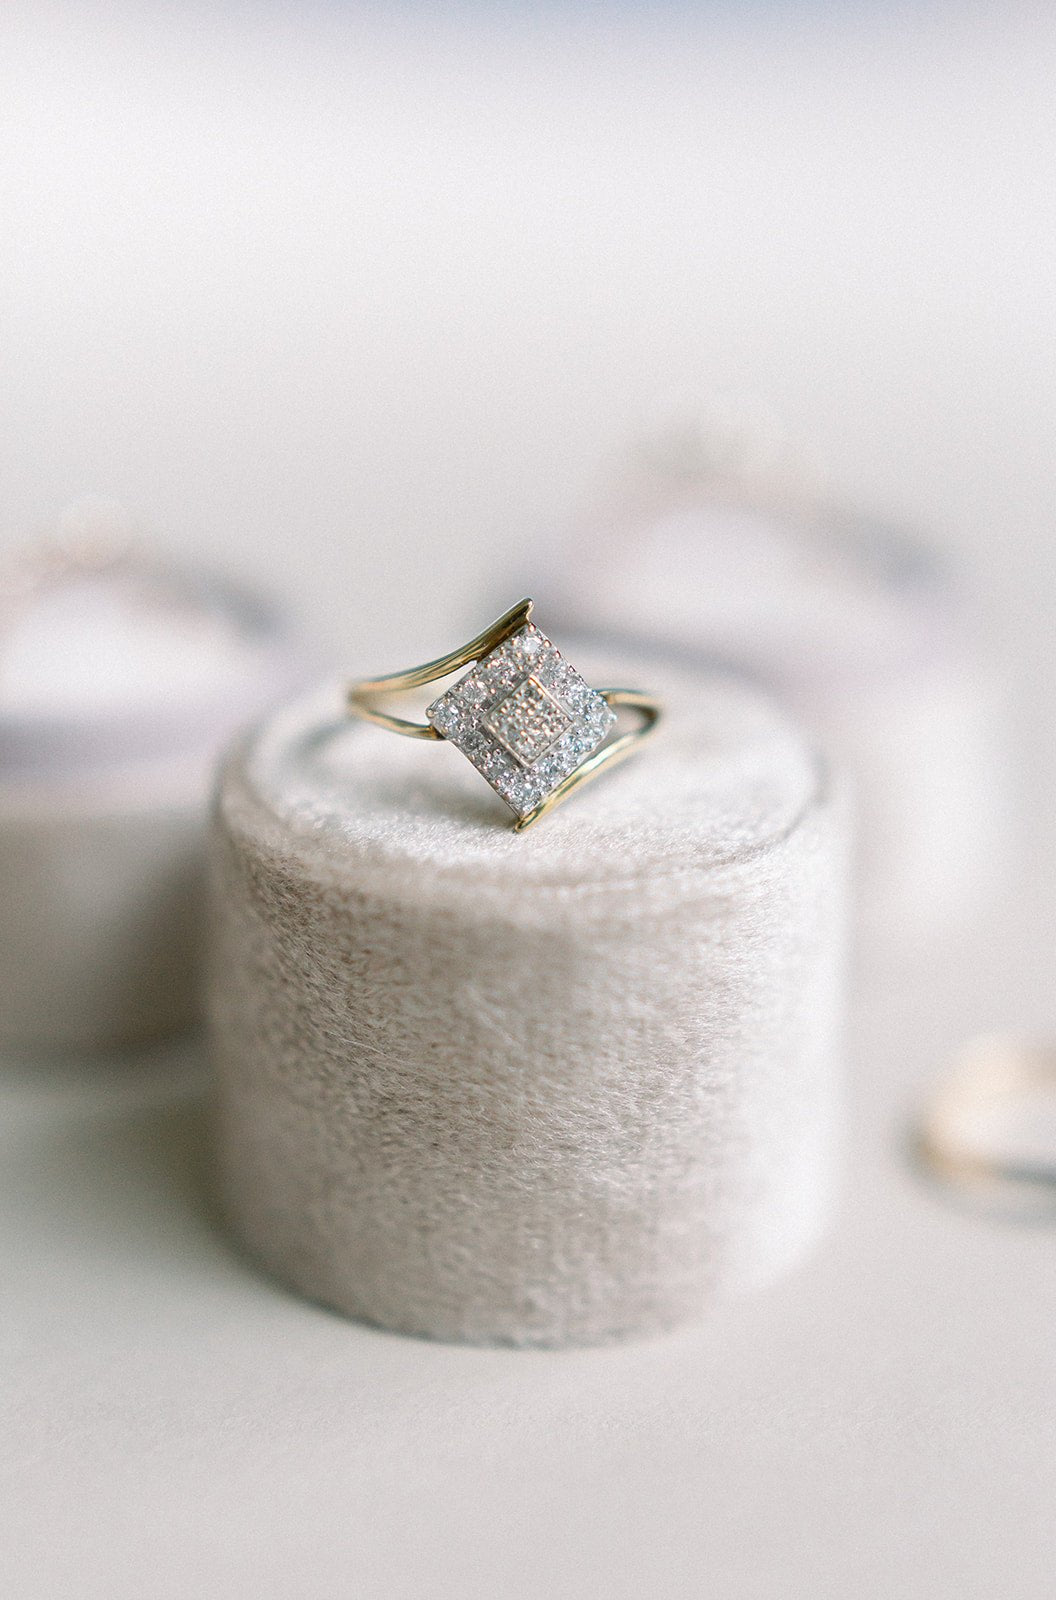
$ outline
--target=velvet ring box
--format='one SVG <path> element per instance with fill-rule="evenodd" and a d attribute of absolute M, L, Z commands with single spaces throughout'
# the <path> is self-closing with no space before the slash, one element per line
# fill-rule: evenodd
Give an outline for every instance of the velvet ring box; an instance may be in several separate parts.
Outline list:
<path fill-rule="evenodd" d="M 793 713 L 854 785 L 858 942 L 864 970 L 903 969 L 982 916 L 1008 871 L 1016 796 L 1010 779 L 1003 689 L 987 652 L 976 599 L 956 569 L 919 537 L 877 517 L 844 510 L 820 497 L 662 466 L 646 458 L 617 478 L 552 558 L 549 573 L 527 575 L 532 589 L 567 629 L 627 639 L 687 662 L 722 663 L 761 684 Z"/>
<path fill-rule="evenodd" d="M 784 1271 L 817 1239 L 831 1208 L 838 1143 L 846 836 L 841 794 L 799 734 L 770 703 L 740 683 L 638 661 L 632 680 L 662 695 L 666 718 L 652 743 L 524 835 L 458 752 L 347 721 L 337 686 L 294 704 L 233 752 L 222 775 L 214 839 L 215 936 L 210 995 L 219 1171 L 224 1209 L 236 1233 L 274 1274 L 312 1298 L 389 1329 L 447 1339 L 563 1345 L 657 1332 Z M 611 681 L 615 660 L 573 658 L 593 682 Z"/>
<path fill-rule="evenodd" d="M 286 619 L 271 607 L 233 587 L 136 553 L 95 562 L 73 559 L 57 570 L 54 561 L 9 605 L 0 637 L 0 883 L 4 934 L 0 947 L 0 1036 L 8 1048 L 33 1051 L 97 1050 L 143 1043 L 183 1028 L 199 1016 L 203 932 L 203 850 L 207 802 L 217 756 L 236 728 L 305 680 L 305 655 Z"/>

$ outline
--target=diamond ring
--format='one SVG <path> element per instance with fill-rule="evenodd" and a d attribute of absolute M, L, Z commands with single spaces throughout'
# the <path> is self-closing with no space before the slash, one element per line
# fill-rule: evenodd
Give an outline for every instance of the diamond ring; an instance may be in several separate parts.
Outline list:
<path fill-rule="evenodd" d="M 463 647 L 423 666 L 354 684 L 348 690 L 349 713 L 406 737 L 449 741 L 465 755 L 516 815 L 515 832 L 528 828 L 578 788 L 632 753 L 656 726 L 661 708 L 654 698 L 634 690 L 590 687 L 531 620 L 532 601 L 525 599 Z M 425 710 L 426 722 L 411 721 L 391 715 L 378 704 L 392 695 L 413 690 L 449 675 L 472 663 L 472 669 Z M 638 726 L 621 733 L 614 733 L 619 708 L 638 713 Z"/>

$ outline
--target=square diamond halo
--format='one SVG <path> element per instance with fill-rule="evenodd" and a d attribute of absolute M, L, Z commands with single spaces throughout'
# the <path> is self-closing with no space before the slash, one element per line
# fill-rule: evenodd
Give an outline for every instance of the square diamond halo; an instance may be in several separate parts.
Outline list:
<path fill-rule="evenodd" d="M 426 717 L 439 733 L 460 749 L 520 819 L 527 815 L 602 744 L 617 719 L 607 702 L 565 661 L 555 646 L 534 624 L 527 623 L 482 658 L 468 673 L 426 709 Z"/>

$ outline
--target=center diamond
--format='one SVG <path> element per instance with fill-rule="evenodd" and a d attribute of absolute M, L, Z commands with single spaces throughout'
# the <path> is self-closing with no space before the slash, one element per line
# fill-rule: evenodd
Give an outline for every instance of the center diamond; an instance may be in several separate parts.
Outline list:
<path fill-rule="evenodd" d="M 494 706 L 482 720 L 482 727 L 496 738 L 523 767 L 530 767 L 555 744 L 572 724 L 572 717 L 535 677 L 528 677 Z"/>

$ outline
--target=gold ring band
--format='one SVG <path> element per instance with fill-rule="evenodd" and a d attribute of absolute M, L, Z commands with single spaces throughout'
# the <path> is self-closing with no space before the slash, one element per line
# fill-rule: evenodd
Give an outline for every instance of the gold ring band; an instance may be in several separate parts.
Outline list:
<path fill-rule="evenodd" d="M 920 1166 L 934 1179 L 984 1201 L 1033 1210 L 1039 1202 L 1048 1210 L 1056 1201 L 1056 1153 L 1047 1157 L 1005 1150 L 999 1130 L 986 1124 L 1032 1110 L 1039 1096 L 1056 1096 L 1056 1047 L 997 1036 L 976 1039 L 962 1051 L 924 1108 L 913 1132 L 913 1151 Z"/>
<path fill-rule="evenodd" d="M 531 620 L 533 602 L 526 598 L 468 643 L 435 660 L 412 669 L 354 683 L 346 692 L 349 714 L 405 737 L 449 741 L 460 749 L 516 814 L 515 831 L 524 831 L 578 789 L 632 754 L 653 731 L 662 713 L 658 700 L 640 691 L 622 688 L 592 689 Z M 415 690 L 472 665 L 473 669 L 427 708 L 425 722 L 412 721 L 385 710 L 383 703 L 393 696 Z M 619 708 L 638 714 L 638 726 L 612 736 Z"/>

